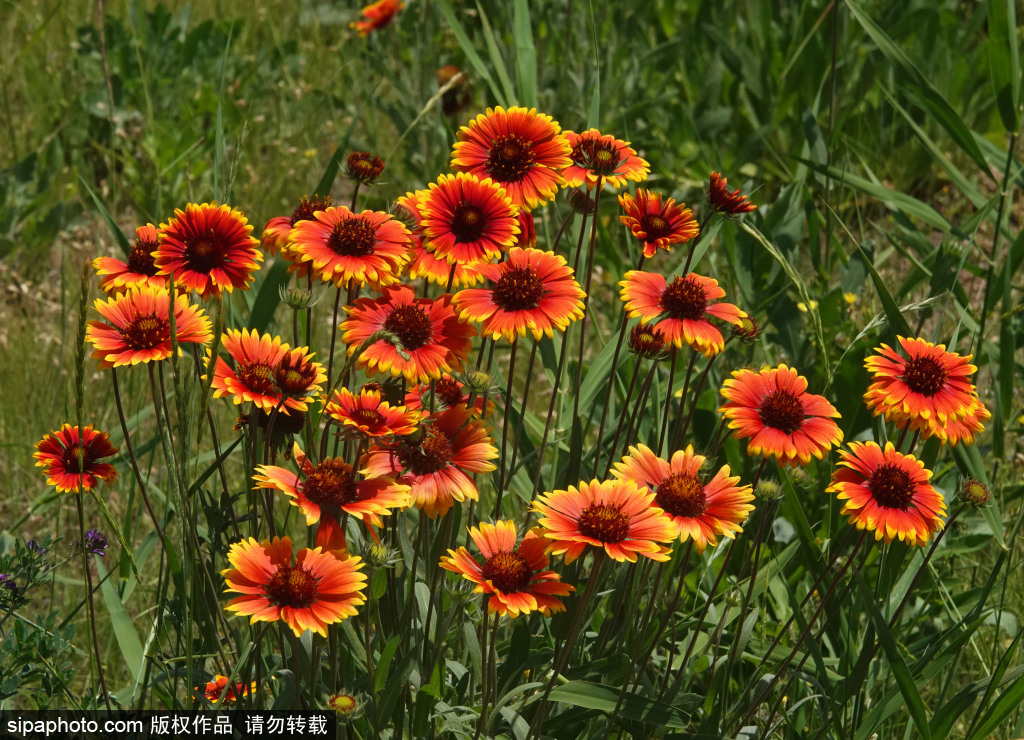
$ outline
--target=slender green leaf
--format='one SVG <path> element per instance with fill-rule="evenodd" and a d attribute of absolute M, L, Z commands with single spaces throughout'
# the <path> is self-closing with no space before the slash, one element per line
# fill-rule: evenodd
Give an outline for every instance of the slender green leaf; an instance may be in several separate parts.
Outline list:
<path fill-rule="evenodd" d="M 498 105 L 506 107 L 508 102 L 502 91 L 493 78 L 490 70 L 483 62 L 476 50 L 476 45 L 469 38 L 453 9 L 450 0 L 436 0 L 436 6 L 440 11 L 461 49 L 481 79 L 486 81 Z"/>
<path fill-rule="evenodd" d="M 515 0 L 514 7 L 514 24 L 513 31 L 516 54 L 516 70 L 518 98 L 520 103 L 529 108 L 535 108 L 537 104 L 537 63 L 528 0 Z"/>
<path fill-rule="evenodd" d="M 988 52 L 990 72 L 998 110 L 1004 127 L 1010 133 L 1018 130 L 1018 116 L 1017 101 L 1020 72 L 1020 61 L 1017 37 L 1016 8 L 1014 0 L 988 0 Z"/>
<path fill-rule="evenodd" d="M 930 206 L 913 197 L 835 168 L 822 165 L 800 157 L 792 157 L 812 170 L 825 175 L 844 185 L 860 191 L 878 200 L 893 209 L 902 212 L 946 233 L 954 232 L 959 236 L 964 236 L 943 216 Z"/>
<path fill-rule="evenodd" d="M 869 615 L 890 665 L 891 672 L 907 704 L 913 722 L 923 740 L 931 740 L 930 728 L 926 708 L 901 652 L 893 636 L 885 619 L 877 607 L 861 573 L 857 572 L 856 577 L 862 605 Z"/>
<path fill-rule="evenodd" d="M 390 639 L 381 652 L 374 670 L 373 682 L 375 691 L 380 692 L 386 685 L 389 670 L 392 660 L 399 645 L 400 640 L 400 636 L 396 635 Z"/>
<path fill-rule="evenodd" d="M 769 240 L 754 226 L 745 220 L 741 220 L 740 227 L 758 241 L 780 266 L 793 284 L 805 305 L 812 320 L 812 324 L 819 350 L 822 356 L 825 367 L 829 365 L 828 354 L 820 314 L 815 310 L 811 310 L 813 303 L 811 296 L 802 278 L 778 248 Z"/>
<path fill-rule="evenodd" d="M 479 0 L 476 4 L 480 18 L 490 59 L 510 105 L 516 102 L 516 96 L 515 89 L 509 76 L 505 64 L 504 57 L 499 48 L 487 16 Z"/>
<path fill-rule="evenodd" d="M 882 29 L 878 27 L 854 0 L 845 0 L 851 12 L 889 62 L 893 65 L 897 73 L 917 103 L 928 112 L 942 126 L 958 145 L 978 166 L 985 173 L 991 175 L 988 165 L 973 135 L 959 116 L 941 94 L 913 64 L 907 56 Z"/>
<path fill-rule="evenodd" d="M 114 582 L 107 578 L 107 573 L 101 561 L 97 558 L 93 558 L 101 584 L 101 591 L 104 603 L 110 616 L 112 629 L 119 648 L 134 679 L 141 675 L 144 659 L 144 649 L 130 617 L 125 608 L 118 593 Z"/>
<path fill-rule="evenodd" d="M 88 193 L 104 221 L 107 225 L 111 233 L 114 237 L 118 245 L 126 256 L 130 254 L 132 246 L 127 237 L 107 210 L 97 195 L 83 178 L 80 176 L 79 181 Z"/>
<path fill-rule="evenodd" d="M 675 705 L 670 705 L 633 693 L 626 693 L 620 711 L 625 718 L 669 728 L 682 729 L 688 727 L 692 711 L 703 703 L 703 697 L 695 694 L 685 694 L 680 697 Z M 621 689 L 584 681 L 571 681 L 552 690 L 549 699 L 575 706 L 612 713 L 618 704 Z"/>
<path fill-rule="evenodd" d="M 248 327 L 261 333 L 265 332 L 273 319 L 280 300 L 279 288 L 287 283 L 289 279 L 288 268 L 290 263 L 286 260 L 280 258 L 268 270 L 264 271 L 264 278 L 254 301 L 253 308 L 247 323 Z"/>
<path fill-rule="evenodd" d="M 900 336 L 913 337 L 914 333 L 899 307 L 888 290 L 884 282 L 860 244 L 857 244 L 881 302 L 887 319 L 892 329 Z"/>

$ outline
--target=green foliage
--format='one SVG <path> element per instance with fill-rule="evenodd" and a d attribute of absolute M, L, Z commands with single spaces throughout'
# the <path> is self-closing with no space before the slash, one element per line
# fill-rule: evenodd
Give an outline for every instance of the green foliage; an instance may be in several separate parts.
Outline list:
<path fill-rule="evenodd" d="M 298 195 L 320 193 L 346 204 L 356 196 L 342 171 L 347 153 L 368 148 L 387 160 L 384 182 L 358 192 L 362 207 L 379 210 L 448 169 L 456 129 L 489 106 L 533 105 L 575 132 L 593 126 L 630 142 L 653 167 L 648 186 L 689 204 L 704 221 L 707 172 L 721 170 L 760 207 L 741 221 L 709 219 L 689 266 L 717 281 L 763 328 L 754 343 L 731 340 L 719 359 L 652 363 L 618 351 L 619 282 L 638 252 L 607 192 L 596 223 L 573 218 L 559 245 L 571 265 L 597 228 L 586 341 L 576 328 L 531 347 L 539 361 L 525 369 L 526 339 L 513 369 L 504 344 L 494 354 L 496 427 L 516 463 L 506 491 L 479 475 L 480 502 L 435 521 L 414 510 L 387 518 L 377 547 L 355 520 L 346 521 L 349 550 L 369 561 L 367 603 L 323 638 L 229 616 L 221 576 L 229 546 L 250 534 L 289 533 L 303 547 L 313 536 L 293 507 L 251 491 L 256 464 L 291 465 L 250 410 L 212 397 L 203 354 L 178 356 L 150 380 L 141 366 L 119 373 L 127 436 L 119 430 L 105 372 L 86 362 L 84 416 L 111 430 L 121 479 L 110 498 L 85 499 L 121 544 L 121 558 L 93 561 L 100 655 L 115 699 L 135 708 L 208 706 L 193 691 L 218 673 L 255 689 L 241 706 L 324 705 L 330 693 L 346 691 L 361 703 L 346 727 L 355 737 L 529 737 L 534 724 L 548 737 L 971 737 L 1017 738 L 1024 722 L 1020 557 L 1022 364 L 1020 185 L 1020 34 L 1014 2 L 751 0 L 745 3 L 409 2 L 391 25 L 362 40 L 347 28 L 357 12 L 328 2 L 206 5 L 130 3 L 109 8 L 102 24 L 60 4 L 27 8 L 12 20 L 15 50 L 0 70 L 8 146 L 0 155 L 0 280 L 18 299 L 0 311 L 1 383 L 0 462 L 10 474 L 11 533 L 59 519 L 64 507 L 31 469 L 31 442 L 60 422 L 67 368 L 34 346 L 41 328 L 65 338 L 83 258 L 130 249 L 135 225 L 164 222 L 186 203 L 219 199 L 243 209 L 255 227 L 294 208 Z M 836 456 L 794 470 L 750 458 L 721 424 L 719 390 L 732 369 L 788 364 L 835 404 L 846 440 L 885 442 L 893 430 L 863 407 L 864 356 L 899 336 L 919 336 L 973 357 L 979 394 L 994 416 L 975 446 L 910 442 L 955 514 L 933 550 L 859 540 L 828 487 Z M 691 444 L 747 482 L 759 476 L 778 481 L 782 501 L 758 505 L 736 540 L 696 553 L 676 543 L 668 565 L 606 563 L 587 594 L 592 558 L 554 566 L 577 590 L 563 615 L 494 620 L 466 581 L 438 569 L 438 558 L 469 539 L 465 529 L 498 512 L 525 527 L 533 495 L 601 476 L 632 442 L 656 447 L 665 418 L 673 450 Z M 17 588 L 0 587 L 0 699 L 48 707 L 103 701 L 91 678 L 84 587 L 72 576 L 54 579 L 55 562 L 18 544 L 0 557 Z M 207 306 L 222 328 L 255 328 L 329 354 L 335 324 L 328 287 L 310 316 L 281 304 L 292 274 L 279 258 L 265 266 L 249 291 Z M 459 65 L 469 80 L 469 104 L 452 116 L 433 72 L 445 63 Z M 540 247 L 549 250 L 569 210 L 562 200 L 536 213 Z M 959 511 L 958 487 L 968 474 L 992 487 L 991 505 Z M 294 437 L 307 452 L 332 443 L 315 411 Z M 669 277 L 683 274 L 687 244 L 646 264 Z M 76 604 L 71 613 L 28 615 L 48 585 L 51 603 Z M 23 393 L 35 377 L 49 393 Z"/>

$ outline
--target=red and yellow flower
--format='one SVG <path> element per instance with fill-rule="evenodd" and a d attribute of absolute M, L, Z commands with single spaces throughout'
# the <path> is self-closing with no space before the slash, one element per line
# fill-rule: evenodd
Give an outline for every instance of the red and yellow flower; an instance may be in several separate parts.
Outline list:
<path fill-rule="evenodd" d="M 516 243 L 516 236 L 520 231 L 516 216 L 518 210 L 501 186 L 488 178 L 482 179 L 471 173 L 460 172 L 454 175 L 441 175 L 436 182 L 429 185 L 429 190 L 419 201 L 424 247 L 450 264 L 474 265 L 479 262 L 489 262 L 499 257 L 503 251 Z"/>
<path fill-rule="evenodd" d="M 112 464 L 99 462 L 103 458 L 116 454 L 119 450 L 110 443 L 108 433 L 94 430 L 91 424 L 82 429 L 65 423 L 59 431 L 51 431 L 35 444 L 36 452 L 32 454 L 36 461 L 35 466 L 43 468 L 47 484 L 55 486 L 58 492 L 71 492 L 88 491 L 94 488 L 100 479 L 110 483 L 118 477 L 116 470 Z"/>
<path fill-rule="evenodd" d="M 883 451 L 875 442 L 862 443 L 852 442 L 849 451 L 840 450 L 841 459 L 833 473 L 831 485 L 826 489 L 844 503 L 841 513 L 848 516 L 857 529 L 871 531 L 877 540 L 891 541 L 896 538 L 911 546 L 926 544 L 931 534 L 942 528 L 946 508 L 943 497 L 929 482 L 932 474 L 918 458 L 897 452 L 892 443 L 887 443 Z"/>
<path fill-rule="evenodd" d="M 716 356 L 724 347 L 724 336 L 707 318 L 714 317 L 738 326 L 746 314 L 734 305 L 726 302 L 711 302 L 725 296 L 725 291 L 720 288 L 716 280 L 692 273 L 676 278 L 669 285 L 662 274 L 632 270 L 626 273 L 622 282 L 621 296 L 630 317 L 640 317 L 642 323 L 648 323 L 662 317 L 657 326 L 667 340 L 680 349 L 684 343 L 708 357 Z"/>
<path fill-rule="evenodd" d="M 327 637 L 327 626 L 357 614 L 357 607 L 365 602 L 366 577 L 361 571 L 360 557 L 339 557 L 320 548 L 303 548 L 293 557 L 293 547 L 289 536 L 260 542 L 252 537 L 232 545 L 227 555 L 231 567 L 221 572 L 228 585 L 227 592 L 243 594 L 228 602 L 227 610 L 250 618 L 250 623 L 284 621 L 297 637 L 308 629 Z"/>
<path fill-rule="evenodd" d="M 552 199 L 564 182 L 560 171 L 572 163 L 570 157 L 571 147 L 566 139 L 560 135 L 560 126 L 548 115 L 540 114 L 534 109 L 513 107 L 506 110 L 498 106 L 479 115 L 459 131 L 458 140 L 454 145 L 451 169 L 471 173 L 481 178 L 489 178 L 505 189 L 512 202 L 517 206 L 528 211 Z"/>
<path fill-rule="evenodd" d="M 363 37 L 390 24 L 397 13 L 405 7 L 405 3 L 398 0 L 379 0 L 361 9 L 361 14 L 366 20 L 354 21 L 349 25 Z"/>
<path fill-rule="evenodd" d="M 415 431 L 421 419 L 421 414 L 404 406 L 393 407 L 387 402 L 382 400 L 381 391 L 362 389 L 357 396 L 346 388 L 334 391 L 333 399 L 325 406 L 325 412 L 329 417 L 342 426 L 343 430 L 367 438 L 408 435 Z"/>
<path fill-rule="evenodd" d="M 98 287 L 106 293 L 121 293 L 131 286 L 150 286 L 161 289 L 166 286 L 167 280 L 165 276 L 159 275 L 154 259 L 154 252 L 159 248 L 159 233 L 155 226 L 149 223 L 136 229 L 136 237 L 126 262 L 108 256 L 98 257 L 93 262 L 93 266 L 101 277 Z"/>
<path fill-rule="evenodd" d="M 470 475 L 477 473 L 488 473 L 496 468 L 490 461 L 499 456 L 483 420 L 471 420 L 471 413 L 463 406 L 457 406 L 433 415 L 433 423 L 424 427 L 420 440 L 401 439 L 391 446 L 371 446 L 362 472 L 368 476 L 394 477 L 400 483 L 410 486 L 414 504 L 431 518 L 446 514 L 455 501 L 478 500 L 478 490 Z"/>
<path fill-rule="evenodd" d="M 783 364 L 776 368 L 764 369 L 757 373 L 744 369 L 732 372 L 732 378 L 726 380 L 720 392 L 727 401 L 719 410 L 728 420 L 735 439 L 750 438 L 747 450 L 750 455 L 774 456 L 780 464 L 794 466 L 809 464 L 812 456 L 821 460 L 831 447 L 840 444 L 844 436 L 833 419 L 841 416 L 823 396 L 807 393 L 808 381 L 795 370 Z"/>
<path fill-rule="evenodd" d="M 973 358 L 946 351 L 945 345 L 935 345 L 922 339 L 897 337 L 906 357 L 884 343 L 875 350 L 878 354 L 867 357 L 864 365 L 874 377 L 864 397 L 867 406 L 876 416 L 883 414 L 898 427 L 924 432 L 926 436 L 936 436 L 943 442 L 947 441 L 946 427 L 971 417 L 975 420 L 966 426 L 980 431 L 980 418 L 976 413 L 980 404 L 969 378 L 978 368 L 969 362 Z M 954 427 L 955 436 L 961 439 L 960 427 Z M 982 415 L 988 418 L 986 409 Z"/>
<path fill-rule="evenodd" d="M 739 476 L 730 476 L 729 465 L 722 466 L 709 481 L 700 472 L 707 458 L 695 454 L 692 446 L 674 453 L 669 463 L 643 445 L 629 448 L 629 454 L 620 462 L 615 464 L 614 477 L 633 481 L 639 487 L 645 487 L 655 493 L 654 504 L 670 517 L 682 542 L 691 538 L 698 553 L 703 553 L 708 545 L 717 546 L 717 534 L 733 539 L 753 509 L 753 493 L 750 485 L 739 486 Z"/>
<path fill-rule="evenodd" d="M 454 302 L 462 319 L 482 323 L 482 333 L 496 339 L 503 336 L 510 342 L 517 336 L 525 336 L 528 330 L 537 340 L 546 335 L 551 338 L 555 329 L 565 331 L 571 322 L 583 316 L 583 292 L 563 258 L 551 252 L 513 247 L 503 263 L 477 266 L 477 270 L 491 281 L 491 288 L 464 289 L 455 295 Z"/>
<path fill-rule="evenodd" d="M 727 187 L 727 179 L 717 172 L 711 171 L 707 194 L 708 200 L 714 211 L 727 216 L 736 216 L 756 210 L 757 206 L 749 201 L 748 196 L 742 195 L 740 187 L 733 191 L 729 191 Z"/>
<path fill-rule="evenodd" d="M 89 321 L 85 338 L 94 345 L 93 357 L 99 360 L 99 367 L 103 369 L 166 359 L 171 355 L 172 349 L 169 315 L 170 311 L 170 296 L 168 288 L 145 287 L 130 287 L 123 293 L 111 296 L 108 300 L 96 299 L 94 307 L 106 321 Z M 176 338 L 178 344 L 207 344 L 212 338 L 211 324 L 203 309 L 191 304 L 187 295 L 179 293 L 174 300 L 174 311 Z"/>
<path fill-rule="evenodd" d="M 342 205 L 315 212 L 312 219 L 297 222 L 291 230 L 286 253 L 301 268 L 308 267 L 323 281 L 342 286 L 353 280 L 360 285 L 369 282 L 384 285 L 395 283 L 408 257 L 408 247 L 411 236 L 405 226 L 385 212 L 366 211 L 356 214 Z"/>
<path fill-rule="evenodd" d="M 364 475 L 361 480 L 355 467 L 338 457 L 324 459 L 315 467 L 295 442 L 293 450 L 294 459 L 302 475 L 277 466 L 261 465 L 256 468 L 256 488 L 269 488 L 281 491 L 292 499 L 291 503 L 304 515 L 307 525 L 317 524 L 325 516 L 337 521 L 343 512 L 379 528 L 382 524 L 380 516 L 390 515 L 393 509 L 404 509 L 410 506 L 409 486 L 388 477 Z"/>
<path fill-rule="evenodd" d="M 392 338 L 378 340 L 362 351 L 358 360 L 360 368 L 366 368 L 368 376 L 380 372 L 389 372 L 394 376 L 404 376 L 409 383 L 424 382 L 440 377 L 441 373 L 460 368 L 471 348 L 471 338 L 477 335 L 475 328 L 459 320 L 451 304 L 451 296 L 446 294 L 435 300 L 426 298 L 416 299 L 412 288 L 403 285 L 384 290 L 384 295 L 379 299 L 361 298 L 354 305 L 345 308 L 349 316 L 340 326 L 350 356 L 378 331 L 388 331 Z"/>
<path fill-rule="evenodd" d="M 252 682 L 249 686 L 243 683 L 239 682 L 229 686 L 229 677 L 224 675 L 216 674 L 214 680 L 207 682 L 204 688 L 205 698 L 212 703 L 233 704 L 238 698 L 243 697 L 256 690 L 256 682 Z M 224 698 L 221 700 L 222 694 Z"/>
<path fill-rule="evenodd" d="M 190 291 L 196 291 L 204 298 L 216 297 L 233 289 L 246 290 L 253 279 L 253 273 L 264 259 L 258 247 L 259 242 L 251 236 L 252 227 L 239 209 L 213 203 L 194 204 L 188 203 L 184 211 L 175 208 L 175 216 L 160 226 L 160 245 L 153 256 L 160 275 L 173 274 L 176 285 Z"/>
<path fill-rule="evenodd" d="M 445 373 L 438 379 L 430 384 L 421 384 L 411 387 L 406 394 L 405 399 L 406 408 L 410 410 L 425 410 L 431 408 L 431 393 L 434 398 L 434 404 L 437 410 L 442 410 L 462 405 L 468 407 L 470 400 L 470 393 L 464 384 L 449 374 Z M 482 416 L 484 407 L 484 396 L 478 393 L 470 410 L 474 416 Z M 494 404 L 488 400 L 488 407 L 493 408 Z"/>
<path fill-rule="evenodd" d="M 286 247 L 289 241 L 292 230 L 296 223 L 306 220 L 312 220 L 316 211 L 322 211 L 331 206 L 332 202 L 330 196 L 323 196 L 316 194 L 312 196 L 301 196 L 299 203 L 290 216 L 279 216 L 270 219 L 264 227 L 261 237 L 261 247 L 265 249 L 272 254 L 276 254 Z M 283 255 L 293 261 L 287 252 Z"/>
<path fill-rule="evenodd" d="M 563 135 L 571 146 L 571 164 L 561 172 L 567 187 L 579 187 L 585 184 L 588 189 L 595 188 L 599 180 L 615 189 L 623 187 L 627 181 L 641 182 L 646 179 L 650 171 L 650 166 L 629 144 L 610 135 L 603 135 L 596 129 L 592 128 L 579 134 L 566 130 Z"/>
<path fill-rule="evenodd" d="M 663 194 L 642 189 L 638 189 L 635 195 L 619 194 L 618 201 L 625 214 L 620 216 L 620 221 L 630 229 L 634 237 L 643 243 L 643 255 L 651 259 L 659 248 L 668 250 L 673 245 L 687 242 L 699 235 L 699 226 L 690 209 L 671 198 L 664 199 Z"/>
<path fill-rule="evenodd" d="M 565 554 L 565 562 L 570 563 L 582 554 L 588 545 L 602 549 L 614 560 L 635 562 L 639 554 L 657 561 L 668 561 L 670 549 L 658 543 L 670 542 L 677 536 L 676 529 L 669 517 L 653 503 L 655 494 L 629 480 L 615 480 L 599 481 L 595 479 L 589 483 L 582 481 L 578 486 L 543 494 L 532 505 L 532 509 L 541 515 L 539 522 L 544 529 L 544 535 L 552 541 L 551 554 Z"/>
<path fill-rule="evenodd" d="M 229 330 L 222 335 L 222 345 L 234 363 L 234 368 L 218 356 L 215 366 L 212 386 L 215 398 L 230 396 L 237 406 L 250 401 L 268 413 L 280 408 L 285 414 L 290 409 L 306 411 L 308 407 L 304 399 L 327 379 L 322 364 L 311 362 L 313 355 L 305 347 L 292 349 L 278 337 L 265 333 L 261 336 L 254 330 Z"/>
<path fill-rule="evenodd" d="M 488 612 L 513 617 L 538 611 L 545 616 L 566 610 L 558 596 L 566 596 L 574 590 L 572 586 L 560 582 L 560 577 L 556 572 L 546 569 L 549 563 L 546 552 L 549 542 L 537 528 L 528 532 L 517 547 L 516 525 L 512 521 L 499 520 L 495 524 L 483 523 L 468 530 L 484 560 L 482 564 L 472 557 L 464 546 L 449 552 L 439 560 L 441 567 L 459 574 L 476 585 L 474 593 L 491 594 L 488 603 Z"/>

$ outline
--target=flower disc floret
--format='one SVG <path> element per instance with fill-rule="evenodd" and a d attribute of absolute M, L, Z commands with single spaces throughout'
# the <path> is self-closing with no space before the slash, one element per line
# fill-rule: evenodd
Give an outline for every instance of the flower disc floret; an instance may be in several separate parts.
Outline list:
<path fill-rule="evenodd" d="M 982 423 L 991 416 L 978 397 L 969 377 L 978 369 L 970 362 L 972 357 L 946 351 L 945 345 L 935 345 L 924 340 L 899 337 L 899 343 L 907 357 L 884 344 L 865 360 L 865 366 L 873 376 L 864 398 L 867 406 L 876 415 L 883 415 L 899 428 L 921 432 L 924 438 L 935 436 L 943 443 L 973 442 L 975 433 L 982 431 Z"/>
<path fill-rule="evenodd" d="M 653 257 L 658 249 L 671 249 L 672 245 L 688 242 L 699 234 L 699 226 L 690 209 L 670 198 L 665 199 L 663 194 L 638 188 L 635 195 L 622 194 L 617 197 L 623 212 L 619 219 L 643 245 L 644 256 L 648 258 Z"/>
<path fill-rule="evenodd" d="M 943 497 L 930 483 L 931 473 L 918 458 L 898 452 L 890 441 L 883 449 L 874 442 L 862 443 L 852 442 L 847 450 L 840 450 L 840 460 L 832 475 L 832 483 L 825 491 L 835 493 L 844 506 L 841 512 L 860 530 L 866 530 L 874 534 L 876 540 L 890 541 L 898 539 L 911 546 L 926 544 L 932 534 L 942 528 L 946 507 Z"/>
<path fill-rule="evenodd" d="M 515 243 L 520 230 L 516 216 L 518 210 L 503 187 L 489 178 L 481 179 L 474 174 L 461 172 L 454 175 L 441 175 L 419 199 L 424 247 L 451 265 L 473 265 L 479 262 L 492 262 Z"/>
<path fill-rule="evenodd" d="M 89 321 L 85 337 L 95 347 L 92 356 L 98 360 L 100 369 L 137 364 L 165 359 L 171 355 L 172 347 L 169 316 L 171 301 L 168 289 L 148 286 L 129 287 L 125 292 L 112 296 L 107 300 L 97 299 L 93 306 L 105 321 Z M 211 324 L 203 309 L 191 304 L 187 295 L 175 296 L 174 307 L 176 338 L 178 344 L 207 344 L 212 337 Z"/>
<path fill-rule="evenodd" d="M 321 549 L 302 548 L 293 558 L 293 546 L 289 537 L 260 541 L 251 538 L 235 543 L 228 551 L 228 561 L 232 567 L 221 572 L 228 586 L 227 592 L 243 594 L 230 601 L 225 608 L 229 611 L 250 617 L 250 623 L 284 621 L 297 637 L 308 629 L 327 637 L 327 627 L 357 613 L 356 607 L 365 603 L 366 576 L 361 572 L 361 559 L 357 557 L 341 557 Z"/>
<path fill-rule="evenodd" d="M 564 181 L 558 172 L 570 164 L 571 147 L 566 139 L 559 135 L 561 127 L 549 116 L 540 114 L 534 109 L 513 107 L 506 110 L 498 106 L 481 114 L 458 132 L 458 140 L 453 147 L 452 170 L 471 173 L 481 178 L 489 178 L 505 189 L 513 204 L 528 211 L 552 199 Z"/>
<path fill-rule="evenodd" d="M 730 476 L 729 465 L 723 466 L 710 477 L 701 473 L 707 458 L 695 454 L 692 446 L 674 453 L 669 461 L 664 461 L 643 444 L 629 448 L 629 454 L 620 462 L 615 464 L 612 473 L 617 478 L 630 481 L 655 493 L 653 504 L 664 511 L 671 519 L 678 537 L 683 541 L 692 540 L 698 553 L 703 552 L 708 545 L 715 546 L 719 535 L 733 539 L 753 509 L 753 494 L 750 485 L 739 485 L 740 476 Z"/>
<path fill-rule="evenodd" d="M 676 530 L 668 516 L 659 508 L 653 505 L 654 494 L 645 488 L 640 488 L 631 480 L 592 481 L 582 481 L 579 486 L 544 494 L 533 503 L 532 508 L 542 516 L 539 521 L 546 537 L 552 541 L 551 553 L 564 555 L 567 564 L 582 555 L 587 546 L 601 548 L 614 560 L 635 562 L 638 554 L 660 561 L 669 560 L 668 549 L 660 544 L 674 539 Z"/>
<path fill-rule="evenodd" d="M 550 252 L 514 247 L 509 251 L 507 260 L 499 264 L 478 266 L 478 271 L 492 283 L 490 288 L 465 289 L 456 294 L 454 302 L 462 319 L 482 323 L 482 333 L 495 339 L 502 337 L 511 342 L 515 336 L 525 336 L 528 331 L 538 340 L 545 335 L 552 338 L 555 328 L 563 332 L 571 322 L 583 316 L 583 292 L 563 258 Z"/>
<path fill-rule="evenodd" d="M 377 299 L 361 298 L 352 306 L 345 307 L 348 317 L 340 326 L 350 356 L 377 332 L 388 331 L 393 340 L 379 339 L 363 350 L 358 358 L 359 368 L 367 368 L 367 373 L 388 372 L 395 377 L 404 376 L 409 383 L 426 382 L 461 366 L 470 351 L 471 339 L 477 333 L 475 328 L 463 322 L 456 316 L 450 295 L 444 295 L 435 300 L 425 298 L 417 299 L 411 287 L 403 285 L 385 289 L 382 297 Z"/>
<path fill-rule="evenodd" d="M 563 135 L 571 146 L 571 164 L 561 171 L 567 187 L 579 187 L 585 184 L 588 189 L 594 189 L 599 181 L 615 189 L 623 187 L 627 181 L 641 182 L 646 179 L 650 171 L 650 166 L 627 142 L 619 140 L 610 135 L 604 135 L 592 128 L 579 134 L 566 130 Z"/>
<path fill-rule="evenodd" d="M 619 283 L 628 316 L 639 317 L 643 324 L 655 321 L 666 340 L 680 349 L 684 343 L 708 357 L 716 356 L 724 348 L 725 340 L 720 330 L 710 322 L 711 317 L 724 321 L 735 326 L 741 323 L 746 314 L 735 305 L 716 300 L 725 296 L 725 292 L 714 279 L 692 273 L 674 278 L 670 284 L 662 274 L 632 270 L 624 274 L 624 280 Z"/>
<path fill-rule="evenodd" d="M 483 523 L 468 530 L 483 558 L 483 563 L 472 557 L 465 547 L 447 551 L 448 555 L 441 558 L 440 565 L 445 569 L 459 574 L 476 585 L 475 592 L 491 595 L 488 601 L 488 612 L 515 617 L 537 611 L 546 616 L 566 609 L 558 597 L 567 595 L 573 591 L 573 587 L 560 582 L 558 574 L 546 569 L 549 562 L 546 552 L 549 542 L 537 528 L 529 532 L 517 546 L 516 525 L 510 521 L 500 520 L 494 524 Z"/>
<path fill-rule="evenodd" d="M 108 433 L 97 431 L 90 424 L 83 429 L 65 423 L 59 431 L 51 431 L 35 444 L 35 465 L 42 468 L 48 485 L 54 485 L 58 492 L 76 492 L 93 490 L 100 479 L 110 483 L 118 477 L 116 469 L 109 463 L 100 462 L 101 459 L 116 454 L 119 450 L 110 443 Z"/>
<path fill-rule="evenodd" d="M 749 438 L 748 454 L 775 457 L 780 464 L 792 466 L 807 465 L 813 456 L 821 460 L 832 446 L 838 445 L 844 437 L 833 419 L 841 416 L 823 396 L 807 393 L 807 380 L 793 369 L 781 364 L 776 368 L 766 368 L 757 373 L 744 369 L 732 372 L 732 377 L 726 380 L 720 393 L 728 401 L 719 410 L 728 420 L 735 439 Z"/>
<path fill-rule="evenodd" d="M 204 299 L 216 297 L 233 289 L 246 290 L 263 259 L 257 240 L 251 236 L 252 227 L 242 212 L 237 209 L 214 203 L 190 204 L 184 210 L 176 209 L 175 214 L 166 224 L 161 224 L 159 235 L 160 245 L 153 256 L 160 275 L 173 274 L 176 287 L 199 293 Z"/>
<path fill-rule="evenodd" d="M 366 283 L 387 284 L 396 280 L 408 258 L 408 247 L 411 236 L 403 224 L 385 212 L 365 211 L 355 214 L 343 205 L 315 212 L 313 219 L 298 222 L 291 231 L 286 249 L 292 261 L 301 266 L 300 275 L 309 269 L 324 282 L 333 282 L 339 286 L 346 285 L 353 280 L 360 285 Z"/>

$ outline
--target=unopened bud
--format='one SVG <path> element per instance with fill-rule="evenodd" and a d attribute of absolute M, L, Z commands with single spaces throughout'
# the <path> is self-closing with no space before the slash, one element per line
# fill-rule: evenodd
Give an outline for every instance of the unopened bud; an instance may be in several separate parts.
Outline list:
<path fill-rule="evenodd" d="M 763 480 L 758 482 L 755 492 L 755 496 L 759 499 L 767 502 L 776 501 L 782 498 L 783 492 L 781 488 L 777 482 L 769 480 Z"/>
<path fill-rule="evenodd" d="M 978 480 L 972 478 L 965 481 L 962 486 L 960 494 L 964 502 L 976 508 L 983 507 L 988 504 L 991 498 L 990 490 Z"/>
<path fill-rule="evenodd" d="M 749 316 L 745 316 L 740 319 L 740 324 L 733 327 L 733 333 L 745 341 L 750 342 L 756 340 L 761 330 L 759 325 L 756 320 Z"/>
<path fill-rule="evenodd" d="M 369 185 L 374 183 L 382 174 L 385 166 L 382 159 L 368 152 L 355 152 L 348 156 L 346 168 L 346 175 L 355 182 Z"/>

